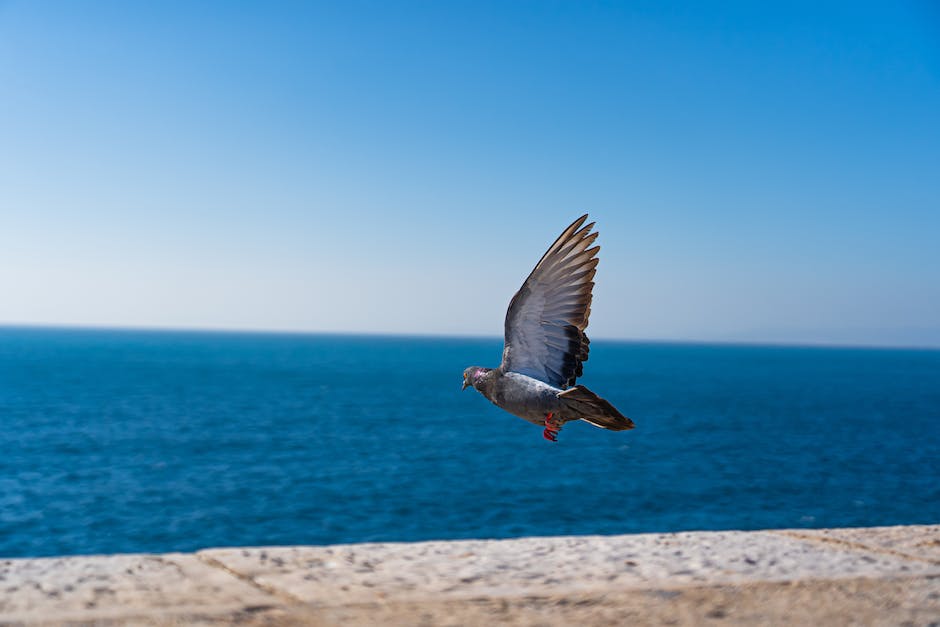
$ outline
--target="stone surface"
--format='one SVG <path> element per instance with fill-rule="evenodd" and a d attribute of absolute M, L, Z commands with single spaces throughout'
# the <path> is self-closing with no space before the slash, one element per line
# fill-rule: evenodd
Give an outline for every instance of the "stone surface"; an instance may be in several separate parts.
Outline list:
<path fill-rule="evenodd" d="M 729 586 L 698 586 L 663 589 L 641 589 L 601 595 L 582 594 L 542 597 L 517 597 L 411 602 L 390 601 L 386 603 L 312 608 L 279 617 L 257 616 L 258 624 L 299 624 L 319 626 L 346 625 L 367 626 L 440 626 L 499 625 L 503 627 L 528 626 L 596 626 L 695 625 L 733 626 L 756 625 L 895 626 L 899 625 L 920 626 L 936 625 L 940 617 L 937 582 L 925 578 L 905 579 L 860 579 L 759 582 Z"/>
<path fill-rule="evenodd" d="M 527 538 L 514 540 L 223 549 L 206 550 L 197 554 L 130 555 L 0 560 L 0 625 L 120 624 L 161 625 L 199 624 L 294 625 L 528 625 L 713 624 L 940 625 L 940 564 L 936 551 L 940 538 L 940 525 L 862 529 L 714 532 L 598 537 Z"/>
<path fill-rule="evenodd" d="M 279 589 L 304 602 L 325 605 L 376 602 L 391 598 L 406 600 L 564 594 L 587 591 L 632 589 L 647 587 L 831 578 L 843 576 L 907 575 L 940 570 L 896 555 L 872 552 L 764 532 L 715 532 L 596 537 L 529 538 L 510 540 L 337 545 L 324 547 L 282 547 L 209 550 L 201 553 L 269 588 Z"/>
<path fill-rule="evenodd" d="M 151 613 L 172 614 L 227 612 L 246 607 L 270 605 L 278 601 L 257 587 L 224 570 L 207 565 L 193 555 L 179 554 L 160 555 L 126 555 L 0 560 L 0 622 L 33 619 L 91 619 Z"/>
<path fill-rule="evenodd" d="M 921 526 L 905 526 L 808 530 L 788 530 L 779 532 L 790 536 L 841 543 L 848 546 L 861 547 L 870 550 L 928 561 L 940 565 L 940 525 L 923 525 Z"/>

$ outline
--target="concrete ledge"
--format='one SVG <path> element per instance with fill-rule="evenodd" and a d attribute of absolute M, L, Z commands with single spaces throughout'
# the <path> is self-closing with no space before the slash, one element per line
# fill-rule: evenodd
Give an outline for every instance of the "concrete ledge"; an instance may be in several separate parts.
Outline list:
<path fill-rule="evenodd" d="M 515 624 L 749 624 L 769 622 L 777 624 L 940 624 L 940 525 L 854 529 L 705 532 L 616 536 L 533 538 L 510 540 L 337 545 L 333 546 L 214 549 L 192 554 L 130 555 L 0 560 L 0 624 L 122 623 L 153 624 L 231 623 L 264 624 Z"/>

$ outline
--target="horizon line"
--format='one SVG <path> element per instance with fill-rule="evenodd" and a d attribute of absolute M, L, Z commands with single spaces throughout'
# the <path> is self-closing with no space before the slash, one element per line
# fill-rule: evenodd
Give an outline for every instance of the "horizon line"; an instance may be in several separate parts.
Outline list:
<path fill-rule="evenodd" d="M 337 330 L 281 329 L 238 327 L 229 328 L 219 327 L 138 325 L 63 323 L 34 323 L 0 322 L 0 330 L 13 329 L 134 332 L 251 335 L 378 337 L 434 339 L 471 339 L 502 340 L 502 335 L 475 334 L 471 333 L 397 332 Z M 724 340 L 685 338 L 631 338 L 600 336 L 592 336 L 591 341 L 618 343 L 646 344 L 710 345 L 752 347 L 885 350 L 940 351 L 940 345 L 890 344 L 876 344 L 821 341 Z"/>

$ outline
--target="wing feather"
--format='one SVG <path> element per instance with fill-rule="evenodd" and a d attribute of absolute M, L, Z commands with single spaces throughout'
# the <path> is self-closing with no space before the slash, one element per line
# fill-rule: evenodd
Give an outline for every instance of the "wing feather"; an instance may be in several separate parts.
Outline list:
<path fill-rule="evenodd" d="M 588 324 L 599 246 L 592 246 L 599 234 L 591 231 L 595 223 L 584 224 L 588 215 L 584 215 L 569 225 L 548 249 L 513 298 L 507 311 L 505 323 L 505 343 L 501 369 L 527 375 L 563 389 L 572 386 L 583 371 L 583 362 L 588 359 L 589 341 L 584 331 Z"/>

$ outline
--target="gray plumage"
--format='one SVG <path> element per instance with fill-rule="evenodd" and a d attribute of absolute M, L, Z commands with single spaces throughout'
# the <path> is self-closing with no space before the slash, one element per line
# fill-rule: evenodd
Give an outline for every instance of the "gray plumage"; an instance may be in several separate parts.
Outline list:
<path fill-rule="evenodd" d="M 532 423 L 546 426 L 544 436 L 552 441 L 565 422 L 580 419 L 609 430 L 626 430 L 634 427 L 632 421 L 619 413 L 611 404 L 575 382 L 583 374 L 583 362 L 589 358 L 589 340 L 584 331 L 588 324 L 599 246 L 592 246 L 599 233 L 590 233 L 594 223 L 585 224 L 587 214 L 570 224 L 548 249 L 510 302 L 504 325 L 505 340 L 502 362 L 498 368 L 469 367 L 464 372 L 464 388 L 472 386 L 499 407 Z"/>

